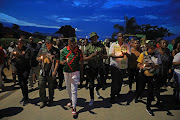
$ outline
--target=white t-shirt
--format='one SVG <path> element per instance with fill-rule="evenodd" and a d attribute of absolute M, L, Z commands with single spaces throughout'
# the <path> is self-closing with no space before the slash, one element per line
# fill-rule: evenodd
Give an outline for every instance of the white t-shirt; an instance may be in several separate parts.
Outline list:
<path fill-rule="evenodd" d="M 174 56 L 173 62 L 180 62 L 180 52 L 178 53 Z M 180 65 L 176 66 L 175 67 L 174 71 L 180 74 Z"/>
<path fill-rule="evenodd" d="M 129 44 L 125 43 L 124 42 L 121 46 L 117 43 L 119 42 L 117 41 L 113 43 L 112 43 L 109 50 L 109 55 L 111 55 L 113 53 L 117 56 L 121 55 L 123 53 L 120 51 L 125 51 L 129 54 L 131 54 L 130 48 Z M 128 67 L 128 60 L 127 56 L 122 57 L 124 58 L 112 58 L 111 56 L 110 61 L 110 65 L 116 67 L 120 69 L 127 69 Z"/>

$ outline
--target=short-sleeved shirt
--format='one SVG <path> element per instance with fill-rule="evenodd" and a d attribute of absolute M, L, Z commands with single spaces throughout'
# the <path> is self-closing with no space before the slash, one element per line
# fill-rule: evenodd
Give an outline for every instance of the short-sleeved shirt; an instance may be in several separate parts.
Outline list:
<path fill-rule="evenodd" d="M 42 60 L 40 74 L 43 76 L 52 76 L 52 72 L 54 71 L 54 68 L 57 60 L 58 62 L 60 57 L 60 52 L 57 48 L 53 47 L 49 50 L 48 49 L 44 47 L 45 48 L 41 48 L 38 53 L 37 57 L 41 57 L 42 56 L 43 58 L 43 62 Z"/>
<path fill-rule="evenodd" d="M 122 55 L 122 52 L 120 51 L 127 52 L 129 54 L 131 54 L 130 48 L 129 44 L 125 43 L 124 42 L 121 46 L 117 43 L 119 42 L 117 41 L 113 43 L 112 43 L 109 50 L 109 54 L 110 56 L 113 52 L 116 56 Z M 110 61 L 110 65 L 116 67 L 120 69 L 127 69 L 128 67 L 128 60 L 127 56 L 122 57 L 124 58 L 112 58 L 111 56 Z"/>
<path fill-rule="evenodd" d="M 64 65 L 63 70 L 64 72 L 71 73 L 76 71 L 80 71 L 80 66 L 79 61 L 82 61 L 83 59 L 83 55 L 81 50 L 77 47 L 76 47 L 74 51 L 71 51 L 68 45 L 67 47 L 63 49 L 61 54 L 60 57 L 60 61 L 68 60 L 66 61 L 68 61 L 68 63 Z"/>
<path fill-rule="evenodd" d="M 178 53 L 174 56 L 173 62 L 180 62 L 180 52 Z M 180 65 L 176 66 L 175 67 L 174 71 L 180 74 Z"/>
<path fill-rule="evenodd" d="M 148 52 L 146 51 L 142 53 L 141 53 L 137 60 L 137 62 L 142 63 L 146 63 L 158 65 L 159 64 L 158 61 L 159 58 L 154 56 L 148 55 Z M 144 73 L 146 76 L 154 76 L 155 73 L 152 73 L 148 71 L 150 70 L 145 70 Z M 150 57 L 149 61 L 147 58 L 145 62 L 145 60 L 144 54 L 149 57 Z"/>
<path fill-rule="evenodd" d="M 98 51 L 103 54 L 107 54 L 106 51 L 105 46 L 102 44 L 98 42 L 96 44 L 90 43 L 86 48 L 84 52 L 84 55 L 88 56 L 87 57 L 94 53 L 94 52 Z M 98 69 L 102 68 L 103 64 L 103 58 L 101 56 L 97 55 L 92 58 L 93 59 L 88 60 L 88 64 L 90 68 L 94 69 Z"/>

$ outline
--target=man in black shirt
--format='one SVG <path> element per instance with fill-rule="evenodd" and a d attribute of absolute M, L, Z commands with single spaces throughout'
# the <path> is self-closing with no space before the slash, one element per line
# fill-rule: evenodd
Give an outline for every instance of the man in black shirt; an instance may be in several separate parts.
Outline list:
<path fill-rule="evenodd" d="M 25 106 L 28 102 L 29 101 L 28 94 L 27 80 L 29 75 L 30 67 L 30 60 L 31 54 L 30 50 L 26 47 L 25 46 L 25 41 L 21 39 L 18 42 L 18 47 L 14 49 L 13 53 L 12 54 L 12 60 L 14 63 L 15 68 L 16 66 L 18 77 L 19 83 L 22 91 L 23 97 L 23 99 L 19 102 L 24 104 L 22 105 Z"/>

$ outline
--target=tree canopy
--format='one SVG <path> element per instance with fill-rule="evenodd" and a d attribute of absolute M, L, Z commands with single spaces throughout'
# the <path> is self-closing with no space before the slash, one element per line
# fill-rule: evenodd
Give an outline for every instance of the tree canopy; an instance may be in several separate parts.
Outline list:
<path fill-rule="evenodd" d="M 62 26 L 57 32 L 54 33 L 60 33 L 64 35 L 64 37 L 68 37 L 66 38 L 71 37 L 76 37 L 75 30 L 71 25 L 64 25 L 66 26 Z"/>
<path fill-rule="evenodd" d="M 137 24 L 135 17 L 130 18 L 129 20 L 127 16 L 125 18 L 126 23 L 125 21 L 125 26 L 124 26 L 117 24 L 114 25 L 115 32 L 112 35 L 112 39 L 114 39 L 114 38 L 117 34 L 117 33 L 121 32 L 121 33 L 134 35 L 138 34 L 142 34 L 146 35 L 146 39 L 154 40 L 158 38 L 168 37 L 175 34 L 171 33 L 170 33 L 168 29 L 166 28 L 155 26 L 151 26 L 150 24 L 140 25 Z"/>

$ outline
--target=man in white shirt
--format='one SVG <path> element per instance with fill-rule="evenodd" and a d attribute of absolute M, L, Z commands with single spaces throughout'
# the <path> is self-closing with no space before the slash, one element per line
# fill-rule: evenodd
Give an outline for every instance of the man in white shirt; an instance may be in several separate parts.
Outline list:
<path fill-rule="evenodd" d="M 114 103 L 115 101 L 115 95 L 119 96 L 119 92 L 120 93 L 123 80 L 123 78 L 126 72 L 126 70 L 128 67 L 128 60 L 127 55 L 131 53 L 130 50 L 130 46 L 126 43 L 124 43 L 123 33 L 122 35 L 122 33 L 118 33 L 117 36 L 117 41 L 111 44 L 109 51 L 110 61 L 111 70 L 112 74 L 111 93 L 111 103 Z"/>

